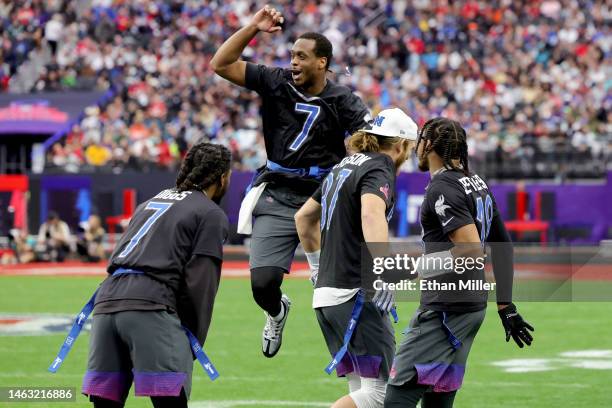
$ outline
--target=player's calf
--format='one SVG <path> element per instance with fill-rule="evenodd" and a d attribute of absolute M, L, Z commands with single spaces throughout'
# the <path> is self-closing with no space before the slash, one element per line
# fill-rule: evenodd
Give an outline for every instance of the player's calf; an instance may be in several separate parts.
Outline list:
<path fill-rule="evenodd" d="M 282 298 L 281 286 L 285 271 L 279 267 L 270 266 L 266 267 L 260 267 L 251 269 L 251 285 L 253 297 L 258 305 L 271 316 L 277 316 L 281 310 L 281 296 Z"/>

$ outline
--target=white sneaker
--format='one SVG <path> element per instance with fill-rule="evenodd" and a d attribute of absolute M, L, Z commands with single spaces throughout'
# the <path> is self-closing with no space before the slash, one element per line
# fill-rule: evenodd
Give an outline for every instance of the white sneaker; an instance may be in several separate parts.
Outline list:
<path fill-rule="evenodd" d="M 269 358 L 274 357 L 279 350 L 282 343 L 282 333 L 289 313 L 291 302 L 287 296 L 283 294 L 281 298 L 281 302 L 282 306 L 281 311 L 283 314 L 282 320 L 277 321 L 265 311 L 266 319 L 266 323 L 262 335 L 262 351 L 264 355 Z"/>

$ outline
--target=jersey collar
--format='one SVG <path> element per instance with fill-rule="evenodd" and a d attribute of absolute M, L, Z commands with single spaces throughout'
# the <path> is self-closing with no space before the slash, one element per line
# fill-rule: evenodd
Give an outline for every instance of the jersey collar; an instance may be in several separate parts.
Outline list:
<path fill-rule="evenodd" d="M 306 102 L 310 102 L 321 99 L 320 96 L 310 96 L 302 92 L 295 87 L 293 83 L 289 82 L 288 83 L 288 84 L 293 91 L 301 98 Z M 320 95 L 324 94 L 326 90 L 330 87 L 331 83 L 330 79 L 326 79 L 326 83 L 323 89 L 319 95 Z"/>

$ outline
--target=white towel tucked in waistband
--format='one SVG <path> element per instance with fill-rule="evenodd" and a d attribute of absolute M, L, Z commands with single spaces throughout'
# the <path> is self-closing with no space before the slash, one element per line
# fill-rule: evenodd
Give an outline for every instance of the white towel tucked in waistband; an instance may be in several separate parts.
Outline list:
<path fill-rule="evenodd" d="M 251 188 L 249 192 L 245 195 L 240 208 L 237 229 L 237 233 L 248 235 L 252 233 L 252 213 L 261 195 L 265 189 L 267 182 L 263 182 L 257 186 Z"/>

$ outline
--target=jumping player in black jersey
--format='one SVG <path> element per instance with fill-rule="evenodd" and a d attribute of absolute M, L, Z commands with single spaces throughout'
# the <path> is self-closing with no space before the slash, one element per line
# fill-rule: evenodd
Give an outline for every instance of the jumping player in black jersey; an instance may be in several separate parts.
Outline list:
<path fill-rule="evenodd" d="M 313 279 L 315 284 L 313 306 L 329 350 L 337 364 L 335 368 L 338 376 L 347 376 L 350 393 L 334 403 L 332 408 L 371 408 L 382 407 L 393 354 L 395 350 L 394 332 L 387 314 L 393 305 L 388 292 L 384 301 L 364 303 L 362 272 L 362 244 L 388 242 L 388 224 L 395 202 L 395 178 L 397 170 L 406 159 L 413 148 L 417 137 L 417 124 L 397 107 L 380 112 L 370 125 L 350 137 L 349 148 L 356 153 L 347 157 L 334 167 L 321 186 L 296 214 L 297 229 L 304 249 L 311 252 L 320 250 L 320 262 L 318 274 Z M 344 344 L 344 336 L 356 304 L 363 304 L 346 353 L 342 356 L 337 354 Z"/>
<path fill-rule="evenodd" d="M 269 67 L 239 60 L 240 56 L 247 45 L 259 32 L 274 33 L 282 30 L 283 15 L 274 8 L 266 6 L 255 14 L 251 22 L 231 36 L 218 50 L 211 61 L 211 65 L 217 74 L 234 83 L 255 91 L 260 95 L 262 103 L 261 111 L 267 158 L 267 163 L 258 173 L 241 206 L 238 228 L 239 233 L 251 234 L 250 262 L 252 290 L 255 301 L 266 312 L 266 322 L 262 336 L 262 352 L 267 357 L 273 357 L 280 348 L 290 305 L 289 298 L 280 291 L 284 275 L 289 272 L 298 240 L 293 217 L 298 208 L 309 198 L 332 167 L 346 155 L 344 138 L 366 124 L 368 110 L 362 101 L 347 88 L 327 79 L 326 75 L 332 59 L 332 46 L 328 39 L 317 33 L 303 33 L 292 46 L 290 68 Z M 316 255 L 306 253 L 310 260 Z"/>
<path fill-rule="evenodd" d="M 444 118 L 436 118 L 425 123 L 420 132 L 417 149 L 420 170 L 430 172 L 431 180 L 426 191 L 420 214 L 426 258 L 456 259 L 460 253 L 474 257 L 483 257 L 483 246 L 490 242 L 494 275 L 496 280 L 498 309 L 506 335 L 506 342 L 512 337 L 519 346 L 530 345 L 533 339 L 529 331 L 534 329 L 518 314 L 512 301 L 513 253 L 511 242 L 495 203 L 494 197 L 482 178 L 468 170 L 466 131 L 455 121 Z M 452 408 L 456 392 L 462 384 L 468 354 L 485 315 L 487 300 L 486 291 L 456 292 L 449 294 L 443 290 L 434 289 L 421 292 L 421 302 L 398 349 L 388 381 L 385 408 L 416 407 L 420 399 L 422 407 Z M 461 273 L 451 269 L 447 271 L 418 271 L 422 279 L 460 279 Z M 475 268 L 476 277 L 484 281 L 484 269 Z"/>
<path fill-rule="evenodd" d="M 200 345 L 204 343 L 211 320 L 213 305 L 220 279 L 223 246 L 228 230 L 227 217 L 218 204 L 228 187 L 230 172 L 230 153 L 225 147 L 208 143 L 201 143 L 192 147 L 184 159 L 174 188 L 165 190 L 138 206 L 125 233 L 117 245 L 110 259 L 108 269 L 109 276 L 101 285 L 96 295 L 87 372 L 84 379 L 82 391 L 89 396 L 95 407 L 123 407 L 133 380 L 136 396 L 150 396 L 155 407 L 186 407 L 190 391 L 193 360 L 189 339 L 181 325 L 194 334 Z"/>

